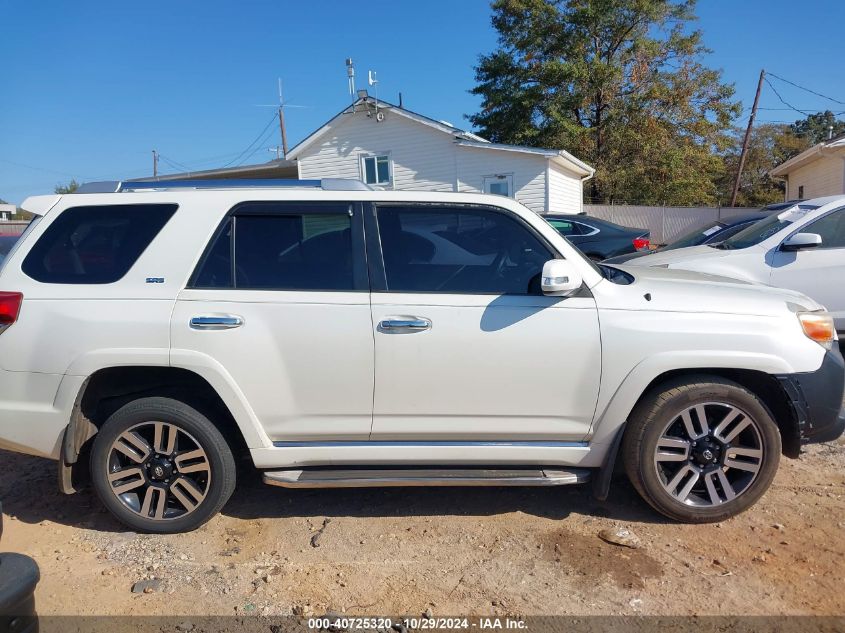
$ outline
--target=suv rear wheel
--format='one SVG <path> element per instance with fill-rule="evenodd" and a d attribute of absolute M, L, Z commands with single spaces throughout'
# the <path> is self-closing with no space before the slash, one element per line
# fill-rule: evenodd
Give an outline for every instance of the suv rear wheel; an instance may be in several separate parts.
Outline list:
<path fill-rule="evenodd" d="M 667 382 L 647 394 L 633 412 L 623 442 L 623 459 L 628 476 L 640 495 L 659 512 L 678 521 L 696 523 L 719 521 L 740 513 L 756 502 L 767 490 L 777 470 L 781 449 L 780 433 L 769 411 L 755 395 L 737 383 L 713 376 L 696 376 Z"/>
<path fill-rule="evenodd" d="M 172 533 L 192 530 L 202 525 L 219 511 L 230 497 L 235 487 L 235 463 L 230 449 L 220 432 L 204 415 L 182 402 L 168 398 L 153 397 L 134 400 L 110 416 L 96 436 L 92 449 L 90 467 L 93 484 L 100 499 L 118 520 L 137 531 L 160 533 Z"/>

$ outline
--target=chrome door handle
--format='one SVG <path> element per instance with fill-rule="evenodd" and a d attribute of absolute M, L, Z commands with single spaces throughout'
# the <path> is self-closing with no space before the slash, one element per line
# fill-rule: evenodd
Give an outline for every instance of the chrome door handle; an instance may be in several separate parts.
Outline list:
<path fill-rule="evenodd" d="M 226 315 L 224 316 L 199 316 L 191 318 L 190 325 L 192 329 L 215 330 L 222 330 L 238 328 L 244 324 L 243 317 Z"/>
<path fill-rule="evenodd" d="M 385 332 L 414 332 L 430 330 L 432 326 L 432 322 L 429 319 L 421 317 L 390 317 L 379 322 L 379 330 Z"/>

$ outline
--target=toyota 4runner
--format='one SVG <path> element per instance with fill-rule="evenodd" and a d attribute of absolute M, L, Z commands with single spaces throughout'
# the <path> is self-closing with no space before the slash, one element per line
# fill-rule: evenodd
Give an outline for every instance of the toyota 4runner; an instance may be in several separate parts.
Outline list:
<path fill-rule="evenodd" d="M 221 509 L 235 490 L 236 457 L 246 456 L 268 484 L 293 488 L 438 485 L 561 485 L 592 481 L 596 496 L 606 498 L 615 466 L 624 469 L 636 489 L 657 511 L 682 522 L 719 521 L 742 511 L 759 499 L 771 482 L 782 454 L 796 458 L 803 443 L 838 438 L 845 424 L 841 410 L 845 373 L 831 316 L 818 303 L 794 291 L 679 270 L 596 266 L 539 216 L 509 198 L 469 194 L 375 191 L 355 181 L 101 182 L 70 195 L 32 197 L 23 206 L 37 216 L 0 268 L 0 447 L 59 460 L 59 485 L 68 494 L 88 479 L 108 510 L 133 530 L 170 533 L 197 528 Z"/>

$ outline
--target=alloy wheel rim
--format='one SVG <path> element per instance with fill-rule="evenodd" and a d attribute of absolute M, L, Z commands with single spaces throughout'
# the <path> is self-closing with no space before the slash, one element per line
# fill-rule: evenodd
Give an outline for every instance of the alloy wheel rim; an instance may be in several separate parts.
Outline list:
<path fill-rule="evenodd" d="M 763 465 L 764 447 L 758 423 L 750 415 L 731 404 L 716 402 L 708 402 L 688 407 L 675 416 L 664 428 L 654 450 L 653 463 L 663 489 L 676 501 L 694 507 L 716 507 L 732 501 L 747 491 L 756 479 Z"/>
<path fill-rule="evenodd" d="M 189 433 L 173 424 L 159 421 L 151 421 L 138 424 L 120 434 L 109 449 L 107 475 L 110 490 L 125 508 L 146 519 L 161 521 L 174 520 L 190 514 L 200 507 L 208 494 L 211 482 L 211 468 L 208 456 L 198 441 Z"/>

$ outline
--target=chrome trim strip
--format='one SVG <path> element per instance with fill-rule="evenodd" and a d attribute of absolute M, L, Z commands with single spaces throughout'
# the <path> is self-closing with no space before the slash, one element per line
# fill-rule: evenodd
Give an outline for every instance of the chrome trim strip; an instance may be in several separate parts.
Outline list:
<path fill-rule="evenodd" d="M 427 446 L 440 447 L 464 446 L 469 447 L 528 447 L 551 448 L 589 448 L 589 442 L 556 441 L 273 441 L 273 447 L 277 448 L 352 447 L 423 447 Z"/>
<path fill-rule="evenodd" d="M 575 220 L 572 220 L 571 223 L 574 224 L 578 224 L 578 225 L 592 230 L 590 233 L 584 233 L 580 235 L 580 237 L 589 236 L 593 236 L 600 233 L 600 229 L 594 226 L 590 225 L 586 223 Z"/>

